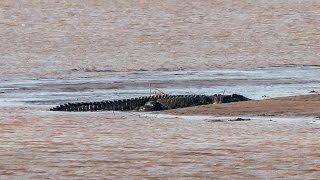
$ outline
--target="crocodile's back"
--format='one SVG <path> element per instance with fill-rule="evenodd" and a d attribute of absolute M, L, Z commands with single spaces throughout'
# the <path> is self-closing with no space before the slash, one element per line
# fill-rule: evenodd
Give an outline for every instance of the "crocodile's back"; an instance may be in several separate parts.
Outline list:
<path fill-rule="evenodd" d="M 109 101 L 91 102 L 71 103 L 63 104 L 65 105 L 60 105 L 50 109 L 52 111 L 112 111 L 126 111 L 144 109 L 143 107 L 149 102 L 156 102 L 154 103 L 149 103 L 149 110 L 164 110 L 180 108 L 195 106 L 216 103 L 226 103 L 231 102 L 246 101 L 250 99 L 238 94 L 234 94 L 232 95 L 215 95 L 211 96 L 201 95 L 166 95 L 142 97 L 127 99 Z M 156 106 L 152 108 L 152 104 L 156 104 Z"/>

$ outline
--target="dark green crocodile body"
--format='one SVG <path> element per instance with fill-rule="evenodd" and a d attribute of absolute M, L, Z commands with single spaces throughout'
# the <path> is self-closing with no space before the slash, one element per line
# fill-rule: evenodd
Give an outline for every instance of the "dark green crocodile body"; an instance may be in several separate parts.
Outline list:
<path fill-rule="evenodd" d="M 173 109 L 180 108 L 202 105 L 217 103 L 228 103 L 233 102 L 246 101 L 250 100 L 250 99 L 238 94 L 226 95 L 222 95 L 217 95 L 210 96 L 202 95 L 159 95 L 153 96 L 128 99 L 109 101 L 92 102 L 70 103 L 54 107 L 49 110 L 54 111 L 120 111 L 143 110 L 147 110 L 152 111 Z"/>

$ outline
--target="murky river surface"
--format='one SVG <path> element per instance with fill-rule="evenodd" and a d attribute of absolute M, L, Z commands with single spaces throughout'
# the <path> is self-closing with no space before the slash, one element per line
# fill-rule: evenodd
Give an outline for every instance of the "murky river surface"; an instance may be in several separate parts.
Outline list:
<path fill-rule="evenodd" d="M 320 132 L 319 119 L 312 117 L 280 117 L 264 118 L 248 117 L 253 121 L 226 121 L 238 117 L 175 116 L 155 113 L 111 112 L 49 112 L 48 108 L 65 102 L 96 101 L 127 98 L 149 95 L 149 90 L 171 94 L 192 94 L 239 93 L 254 99 L 306 94 L 312 91 L 320 91 L 319 47 L 320 39 L 320 8 L 318 0 L 271 1 L 267 0 L 249 1 L 123 1 L 73 1 L 1 0 L 0 8 L 0 179 L 98 179 L 102 178 L 119 179 L 140 179 L 144 178 L 177 179 L 215 178 L 228 179 L 270 179 L 281 178 L 316 179 L 320 177 Z"/>
<path fill-rule="evenodd" d="M 154 113 L 128 112 L 49 112 L 48 108 L 61 103 L 83 101 L 97 101 L 109 99 L 117 99 L 149 95 L 149 84 L 159 91 L 171 94 L 201 94 L 226 93 L 240 93 L 252 98 L 261 99 L 264 94 L 270 97 L 305 94 L 312 90 L 320 90 L 319 67 L 296 67 L 294 68 L 278 68 L 247 70 L 180 71 L 163 71 L 119 72 L 96 76 L 89 73 L 84 77 L 59 79 L 55 78 L 12 80 L 1 81 L 0 89 L 1 115 L 0 176 L 4 178 L 43 178 L 47 177 L 72 179 L 77 178 L 173 178 L 247 178 L 251 179 L 292 177 L 297 178 L 315 178 L 319 176 L 320 164 L 319 144 L 320 120 L 310 117 L 287 118 L 283 117 L 244 117 L 252 120 L 239 122 L 229 121 L 237 117 L 187 116 L 177 116 Z"/>

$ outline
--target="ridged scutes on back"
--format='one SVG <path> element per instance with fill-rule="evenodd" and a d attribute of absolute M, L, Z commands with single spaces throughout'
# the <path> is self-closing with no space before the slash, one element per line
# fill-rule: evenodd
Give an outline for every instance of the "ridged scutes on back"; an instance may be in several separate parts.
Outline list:
<path fill-rule="evenodd" d="M 252 100 L 241 95 L 236 94 L 228 95 L 215 94 L 211 96 L 201 95 L 162 95 L 141 97 L 128 99 L 116 100 L 111 101 L 89 102 L 73 103 L 69 103 L 62 105 L 60 105 L 50 109 L 52 111 L 108 111 L 112 110 L 117 111 L 123 111 L 138 110 L 149 102 L 154 101 L 158 108 L 154 110 L 163 110 L 180 108 L 187 107 L 202 105 L 217 103 L 225 103 L 234 102 L 245 101 Z"/>

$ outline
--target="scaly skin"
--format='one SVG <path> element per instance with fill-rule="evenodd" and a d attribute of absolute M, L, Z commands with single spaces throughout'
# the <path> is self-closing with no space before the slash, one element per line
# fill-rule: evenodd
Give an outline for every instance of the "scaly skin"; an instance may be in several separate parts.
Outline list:
<path fill-rule="evenodd" d="M 226 103 L 233 102 L 246 101 L 251 100 L 243 96 L 235 94 L 231 95 L 217 95 L 210 96 L 200 95 L 166 95 L 143 97 L 111 101 L 91 102 L 74 103 L 70 103 L 54 107 L 49 110 L 54 111 L 111 111 L 109 110 L 118 111 L 143 110 L 166 110 L 171 109 L 188 107 L 209 104 Z"/>

